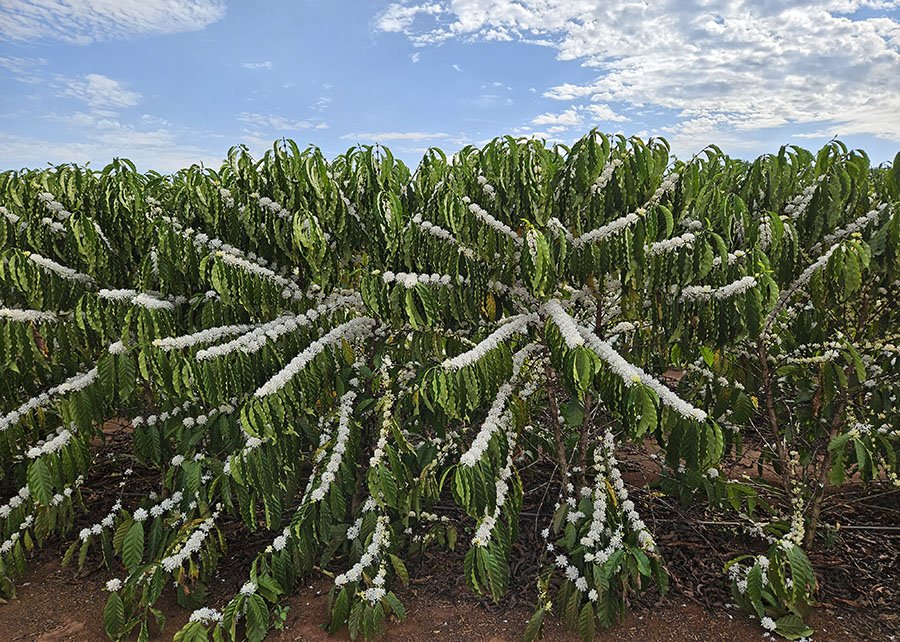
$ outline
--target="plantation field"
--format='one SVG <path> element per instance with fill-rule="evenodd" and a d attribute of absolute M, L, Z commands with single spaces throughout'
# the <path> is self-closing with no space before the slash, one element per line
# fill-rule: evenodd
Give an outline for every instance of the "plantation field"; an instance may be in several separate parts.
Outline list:
<path fill-rule="evenodd" d="M 236 147 L 217 170 L 195 166 L 171 175 L 140 173 L 126 160 L 97 171 L 71 165 L 0 173 L 0 596 L 0 626 L 23 638 L 74 639 L 278 640 L 343 638 L 570 639 L 885 639 L 898 625 L 900 309 L 900 161 L 873 168 L 864 153 L 833 142 L 815 154 L 791 146 L 749 162 L 728 157 L 713 145 L 690 159 L 674 159 L 665 140 L 609 137 L 593 131 L 569 148 L 507 137 L 448 156 L 432 149 L 412 171 L 382 147 L 357 147 L 331 160 L 282 139 L 258 161 Z M 60 612 L 41 622 L 48 595 L 59 595 Z"/>

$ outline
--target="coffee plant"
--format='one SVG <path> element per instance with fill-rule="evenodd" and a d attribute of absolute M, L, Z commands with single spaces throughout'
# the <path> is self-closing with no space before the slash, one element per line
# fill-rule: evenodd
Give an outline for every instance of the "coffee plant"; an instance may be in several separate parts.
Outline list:
<path fill-rule="evenodd" d="M 525 636 L 537 640 L 551 611 L 586 640 L 621 617 L 632 592 L 668 585 L 665 563 L 623 480 L 616 454 L 625 441 L 647 447 L 662 465 L 659 487 L 687 502 L 705 502 L 732 514 L 769 548 L 737 558 L 722 572 L 738 603 L 770 631 L 791 640 L 812 634 L 803 619 L 814 602 L 817 581 L 804 550 L 814 547 L 827 488 L 848 481 L 898 484 L 900 161 L 872 168 L 866 155 L 833 141 L 816 154 L 792 146 L 750 162 L 729 158 L 713 145 L 688 160 L 673 158 L 664 139 L 638 140 L 592 132 L 570 147 L 507 137 L 448 156 L 432 148 L 413 173 L 382 147 L 358 147 L 328 162 L 318 150 L 281 140 L 259 160 L 234 147 L 218 170 L 194 166 L 172 175 L 144 172 L 119 159 L 99 171 L 73 165 L 0 173 L 0 488 L 0 592 L 10 598 L 31 550 L 56 537 L 71 543 L 63 561 L 80 566 L 102 560 L 110 575 L 103 622 L 110 639 L 146 638 L 164 622 L 156 601 L 171 588 L 192 615 L 175 640 L 260 640 L 285 617 L 280 602 L 311 572 L 333 578 L 328 629 L 371 639 L 406 612 L 393 589 L 409 580 L 404 560 L 430 546 L 467 549 L 461 570 L 472 590 L 499 601 L 507 590 L 522 501 L 530 483 L 550 483 L 555 510 L 546 510 L 536 609 Z M 240 590 L 216 609 L 205 604 L 206 588 L 225 550 L 225 526 L 269 533 Z M 131 447 L 115 454 L 120 491 L 105 494 L 97 523 L 87 523 L 83 494 L 110 424 L 125 426 Z M 761 474 L 734 480 L 720 473 L 721 462 L 752 448 Z M 135 468 L 157 478 L 151 493 L 136 480 Z"/>

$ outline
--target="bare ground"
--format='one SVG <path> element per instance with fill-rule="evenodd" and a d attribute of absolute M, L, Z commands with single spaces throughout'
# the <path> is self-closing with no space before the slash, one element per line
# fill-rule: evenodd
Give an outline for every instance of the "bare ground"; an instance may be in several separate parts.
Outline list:
<path fill-rule="evenodd" d="M 758 624 L 732 606 L 722 565 L 737 554 L 765 549 L 719 517 L 699 506 L 688 508 L 646 486 L 655 479 L 654 464 L 636 449 L 622 454 L 623 473 L 636 504 L 656 537 L 670 573 L 672 591 L 663 597 L 653 590 L 633 598 L 626 618 L 608 631 L 599 631 L 596 640 L 629 642 L 724 641 L 764 640 Z M 826 522 L 859 527 L 841 529 L 810 555 L 820 584 L 819 606 L 808 621 L 817 631 L 815 639 L 833 642 L 886 641 L 900 638 L 900 492 L 887 486 L 874 489 L 848 485 L 830 495 L 824 514 Z M 544 525 L 547 510 L 539 490 L 526 499 L 513 563 L 509 594 L 498 605 L 472 593 L 463 580 L 461 545 L 455 552 L 432 550 L 407 560 L 412 582 L 396 591 L 408 610 L 406 622 L 388 624 L 385 640 L 409 641 L 432 640 L 511 642 L 520 640 L 535 603 L 534 579 L 544 545 L 537 534 Z M 68 541 L 53 541 L 34 554 L 25 576 L 17 581 L 18 596 L 0 607 L 0 642 L 103 641 L 102 614 L 106 599 L 105 583 L 112 575 L 91 557 L 82 573 L 59 564 Z M 320 628 L 328 615 L 329 578 L 319 575 L 307 579 L 284 604 L 289 608 L 284 629 L 273 631 L 268 639 L 277 642 L 349 639 L 346 630 L 330 637 Z M 210 586 L 209 604 L 218 607 L 239 589 L 255 552 L 267 542 L 266 536 L 249 535 L 236 523 L 224 525 L 230 548 Z M 80 516 L 74 532 L 106 511 L 108 492 L 117 486 L 115 451 L 112 457 L 94 468 L 86 501 L 93 514 Z M 187 620 L 189 613 L 178 606 L 169 588 L 158 604 L 168 619 L 164 631 L 154 635 L 153 640 L 168 640 Z M 578 640 L 554 617 L 545 618 L 546 641 Z M 148 470 L 146 484 L 153 483 Z"/>

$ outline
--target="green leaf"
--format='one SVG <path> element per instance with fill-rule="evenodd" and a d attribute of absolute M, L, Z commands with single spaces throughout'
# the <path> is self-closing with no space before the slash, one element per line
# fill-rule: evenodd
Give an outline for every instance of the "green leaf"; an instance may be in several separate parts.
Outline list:
<path fill-rule="evenodd" d="M 406 290 L 405 295 L 405 308 L 410 324 L 414 329 L 418 329 L 426 325 L 425 320 L 419 311 L 414 292 L 414 290 Z"/>
<path fill-rule="evenodd" d="M 456 545 L 458 536 L 458 532 L 456 526 L 450 526 L 447 530 L 447 545 L 450 550 L 455 550 Z"/>
<path fill-rule="evenodd" d="M 103 613 L 103 620 L 106 633 L 112 639 L 117 640 L 120 638 L 125 625 L 124 603 L 117 592 L 111 592 L 107 600 Z"/>
<path fill-rule="evenodd" d="M 812 566 L 807 556 L 801 547 L 794 545 L 787 549 L 787 555 L 791 570 L 791 574 L 793 585 L 794 599 L 795 603 L 806 603 L 807 596 L 811 596 L 815 590 L 816 584 Z"/>
<path fill-rule="evenodd" d="M 788 614 L 774 621 L 776 625 L 775 632 L 788 640 L 794 640 L 811 636 L 814 634 L 814 630 L 805 624 L 802 618 L 793 614 Z"/>
<path fill-rule="evenodd" d="M 573 360 L 573 378 L 577 387 L 582 394 L 591 386 L 595 369 L 595 365 L 596 357 L 587 349 L 580 346 L 574 349 Z"/>
<path fill-rule="evenodd" d="M 389 558 L 394 569 L 397 575 L 403 583 L 404 585 L 408 585 L 409 581 L 409 575 L 406 567 L 402 559 L 393 554 L 389 554 Z"/>
<path fill-rule="evenodd" d="M 873 475 L 873 468 L 872 461 L 866 446 L 863 442 L 858 439 L 854 439 L 853 441 L 857 464 L 861 477 L 865 480 L 871 479 Z"/>
<path fill-rule="evenodd" d="M 641 386 L 641 396 L 642 400 L 640 421 L 638 429 L 637 437 L 643 435 L 645 431 L 655 429 L 658 420 L 656 406 L 650 393 Z"/>
<path fill-rule="evenodd" d="M 468 550 L 464 558 L 464 563 L 463 567 L 466 580 L 473 590 L 479 593 L 481 592 L 476 565 L 476 559 L 479 549 L 473 547 Z"/>
<path fill-rule="evenodd" d="M 33 496 L 45 506 L 51 504 L 53 493 L 53 485 L 51 471 L 41 456 L 30 463 L 27 472 L 27 479 L 29 488 Z"/>
<path fill-rule="evenodd" d="M 762 594 L 763 586 L 761 570 L 757 563 L 748 574 L 747 581 L 747 589 L 746 593 L 758 617 L 762 618 L 766 615 L 762 599 Z"/>
<path fill-rule="evenodd" d="M 403 604 L 393 592 L 387 592 L 385 598 L 398 620 L 403 621 L 406 617 L 406 612 Z"/>
<path fill-rule="evenodd" d="M 350 596 L 347 588 L 342 588 L 338 593 L 334 600 L 331 612 L 331 621 L 325 628 L 328 633 L 334 633 L 347 622 L 350 611 Z"/>
<path fill-rule="evenodd" d="M 363 620 L 366 610 L 366 601 L 358 601 L 353 604 L 348 621 L 348 629 L 351 639 L 355 640 L 361 631 L 363 624 Z"/>
<path fill-rule="evenodd" d="M 847 250 L 844 255 L 844 296 L 847 297 L 858 290 L 862 281 L 862 275 L 859 260 L 855 252 Z"/>
<path fill-rule="evenodd" d="M 129 398 L 135 389 L 136 379 L 135 380 L 136 371 L 135 362 L 131 354 L 124 353 L 117 356 L 117 360 L 118 388 L 120 399 L 124 400 Z"/>
<path fill-rule="evenodd" d="M 509 576 L 509 570 L 508 565 L 500 550 L 480 549 L 483 550 L 486 563 L 492 596 L 495 602 L 499 600 L 507 591 Z"/>
<path fill-rule="evenodd" d="M 584 419 L 584 412 L 582 404 L 573 399 L 559 405 L 560 411 L 564 418 L 567 425 L 573 427 L 582 426 Z"/>
<path fill-rule="evenodd" d="M 204 626 L 199 622 L 189 622 L 176 633 L 173 639 L 173 642 L 208 642 L 208 637 L 207 632 Z"/>
<path fill-rule="evenodd" d="M 542 638 L 542 629 L 544 610 L 541 606 L 531 617 L 525 629 L 524 636 L 524 642 L 535 642 Z"/>
<path fill-rule="evenodd" d="M 588 601 L 582 607 L 578 622 L 578 630 L 583 642 L 593 642 L 595 634 L 595 618 L 592 604 Z"/>
<path fill-rule="evenodd" d="M 140 563 L 142 559 L 144 550 L 144 531 L 142 522 L 134 521 L 124 538 L 122 545 L 122 560 L 128 570 L 133 571 Z"/>
<path fill-rule="evenodd" d="M 254 594 L 249 596 L 246 603 L 247 607 L 247 611 L 246 615 L 247 619 L 246 635 L 249 642 L 260 642 L 265 638 L 269 625 L 269 614 L 268 609 L 262 597 L 258 594 Z"/>
<path fill-rule="evenodd" d="M 631 551 L 639 572 L 642 576 L 650 577 L 651 573 L 651 567 L 650 560 L 646 554 L 641 550 L 636 548 L 632 548 Z"/>
<path fill-rule="evenodd" d="M 892 165 L 891 174 L 893 182 L 896 193 L 900 194 L 900 151 L 895 156 Z"/>

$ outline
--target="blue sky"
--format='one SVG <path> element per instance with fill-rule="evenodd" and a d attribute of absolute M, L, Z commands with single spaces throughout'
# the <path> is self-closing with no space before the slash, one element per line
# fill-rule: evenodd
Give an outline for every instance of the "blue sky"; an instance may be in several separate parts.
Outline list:
<path fill-rule="evenodd" d="M 3 0 L 0 4 L 0 169 L 74 161 L 101 166 L 117 155 L 131 158 L 143 169 L 170 171 L 197 161 L 216 166 L 231 145 L 243 143 L 259 154 L 281 135 L 320 146 L 330 157 L 357 143 L 381 142 L 413 166 L 430 144 L 450 151 L 507 133 L 571 142 L 595 126 L 606 132 L 666 136 L 679 156 L 687 156 L 711 141 L 734 155 L 752 157 L 788 142 L 815 149 L 835 135 L 868 152 L 875 163 L 889 159 L 900 149 L 900 0 L 756 1 L 721 0 L 628 2 L 585 0 L 434 0 L 397 2 L 352 0 Z"/>

